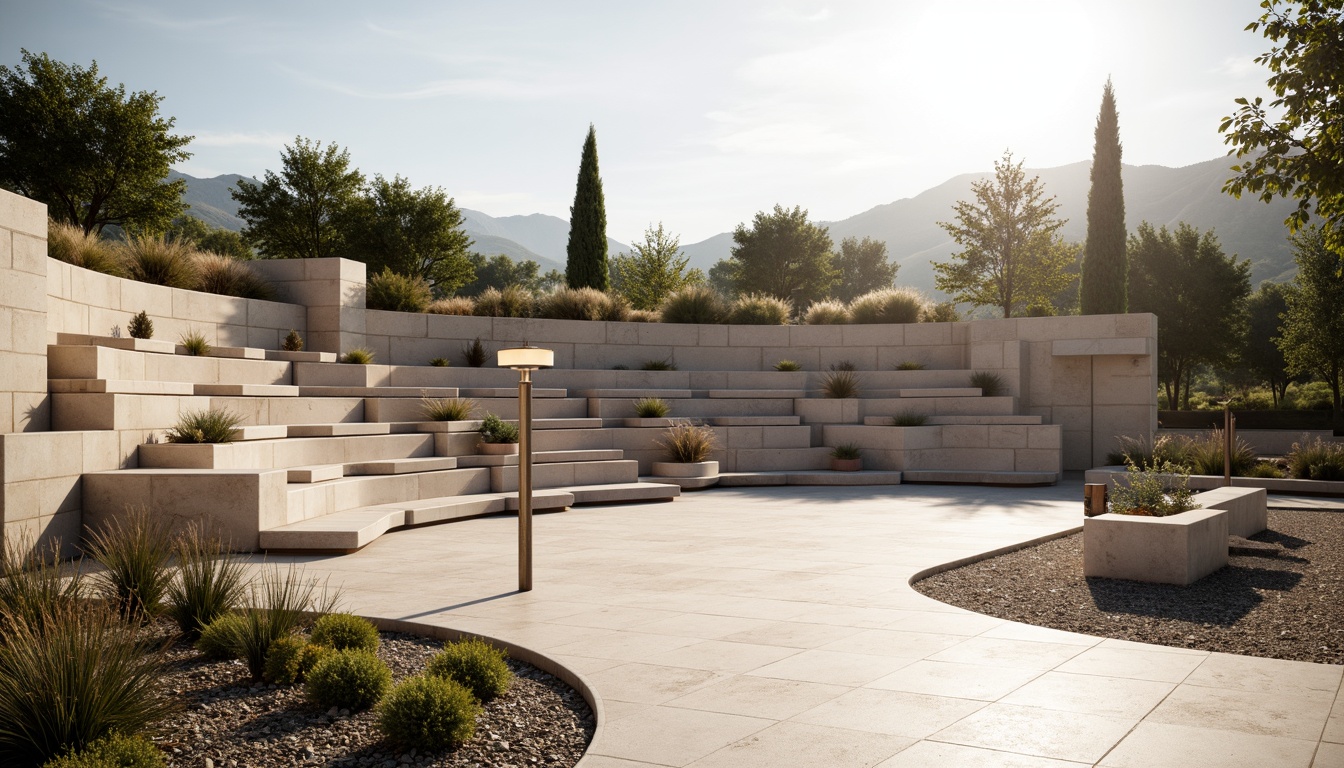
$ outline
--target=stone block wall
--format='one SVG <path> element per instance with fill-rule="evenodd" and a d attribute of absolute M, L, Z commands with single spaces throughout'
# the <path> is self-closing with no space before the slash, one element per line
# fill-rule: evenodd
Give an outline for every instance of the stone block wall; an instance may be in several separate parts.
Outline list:
<path fill-rule="evenodd" d="M 49 428 L 50 421 L 46 366 L 47 269 L 49 260 L 46 255 L 47 224 L 46 206 L 0 188 L 0 433 L 43 431 Z"/>

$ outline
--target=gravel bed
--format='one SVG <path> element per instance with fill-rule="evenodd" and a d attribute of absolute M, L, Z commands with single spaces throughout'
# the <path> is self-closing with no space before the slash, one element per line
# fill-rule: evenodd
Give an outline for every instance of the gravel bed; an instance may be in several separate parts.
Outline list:
<path fill-rule="evenodd" d="M 305 701 L 302 685 L 282 686 L 254 683 L 243 661 L 214 662 L 205 660 L 189 645 L 180 641 L 171 646 L 164 690 L 182 705 L 178 712 L 160 725 L 154 740 L 165 750 L 169 766 L 185 768 L 252 768 L 256 766 L 485 766 L 573 766 L 580 759 L 594 732 L 594 717 L 581 695 L 553 676 L 530 665 L 510 659 L 509 664 L 516 676 L 508 692 L 487 704 L 477 721 L 475 737 L 455 750 L 438 752 L 399 751 L 382 741 L 373 711 L 319 710 Z M 442 641 L 401 633 L 383 633 L 378 655 L 392 667 L 394 682 L 417 673 L 443 645 Z"/>
<path fill-rule="evenodd" d="M 1193 649 L 1344 665 L 1344 513 L 1329 511 L 1269 511 L 1269 529 L 1251 538 L 1283 547 L 1278 557 L 1233 555 L 1228 566 L 1187 587 L 1083 577 L 1083 534 L 1077 534 L 934 575 L 915 584 L 913 588 L 935 599 L 989 616 L 1091 635 Z"/>

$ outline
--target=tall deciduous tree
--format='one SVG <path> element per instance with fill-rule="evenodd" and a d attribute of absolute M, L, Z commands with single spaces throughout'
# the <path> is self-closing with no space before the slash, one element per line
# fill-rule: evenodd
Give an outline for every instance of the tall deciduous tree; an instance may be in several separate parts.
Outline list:
<path fill-rule="evenodd" d="M 1267 383 L 1270 387 L 1274 407 L 1278 408 L 1286 394 L 1286 388 L 1291 379 L 1288 370 L 1288 365 L 1279 341 L 1283 321 L 1282 317 L 1287 311 L 1287 290 L 1284 285 L 1265 282 L 1249 298 L 1247 303 L 1248 323 L 1247 344 L 1241 356 L 1242 366 L 1254 377 L 1252 381 Z"/>
<path fill-rule="evenodd" d="M 1313 212 L 1323 220 L 1324 244 L 1337 255 L 1336 271 L 1344 267 L 1344 98 L 1340 98 L 1344 80 L 1344 5 L 1338 0 L 1263 0 L 1264 15 L 1247 26 L 1275 44 L 1268 52 L 1254 59 L 1272 72 L 1267 82 L 1276 97 L 1266 106 L 1261 98 L 1237 98 L 1238 111 L 1223 119 L 1220 130 L 1238 158 L 1249 158 L 1231 169 L 1237 174 L 1225 184 L 1224 191 L 1237 196 L 1249 191 L 1268 203 L 1276 196 L 1295 197 L 1299 204 L 1285 222 L 1294 231 L 1306 223 Z"/>
<path fill-rule="evenodd" d="M 1250 262 L 1225 255 L 1212 230 L 1202 233 L 1182 221 L 1173 233 L 1164 227 L 1157 231 L 1145 221 L 1129 239 L 1130 287 L 1130 309 L 1136 312 L 1150 312 L 1158 316 L 1159 377 L 1165 388 L 1170 408 L 1188 404 L 1188 379 L 1194 367 L 1201 364 L 1228 366 L 1242 347 L 1247 325 L 1246 304 L 1250 291 Z"/>
<path fill-rule="evenodd" d="M 956 222 L 938 222 L 964 250 L 952 256 L 951 263 L 933 263 L 936 288 L 953 296 L 957 301 L 1000 308 L 1005 318 L 1021 314 L 1031 305 L 1045 305 L 1070 282 L 1066 269 L 1076 254 L 1055 236 L 1066 221 L 1055 217 L 1058 206 L 1053 197 L 1047 198 L 1038 176 L 1027 181 L 1021 162 L 1013 164 L 1011 152 L 995 163 L 995 178 L 972 183 L 973 201 L 959 201 L 955 206 Z"/>
<path fill-rule="evenodd" d="M 498 254 L 488 257 L 478 253 L 470 253 L 467 259 L 473 270 L 474 278 L 468 283 L 458 288 L 457 295 L 476 296 L 488 288 L 502 289 L 510 285 L 520 285 L 532 291 L 536 291 L 543 287 L 543 279 L 539 272 L 539 264 L 532 260 L 516 262 L 504 254 Z"/>
<path fill-rule="evenodd" d="M 174 219 L 164 234 L 168 240 L 189 242 L 197 249 L 229 256 L 241 260 L 250 260 L 256 256 L 238 232 L 212 226 L 198 218 L 188 214 Z"/>
<path fill-rule="evenodd" d="M 757 212 L 750 229 L 739 223 L 733 234 L 734 246 L 729 260 L 736 293 L 763 293 L 793 302 L 794 307 L 804 307 L 828 295 L 835 283 L 835 273 L 832 264 L 832 242 L 827 229 L 809 222 L 807 211 L 796 206 L 791 211 L 776 204 L 771 212 Z"/>
<path fill-rule="evenodd" d="M 574 202 L 571 211 L 570 229 L 567 250 L 566 281 L 570 288 L 590 287 L 605 291 L 609 289 L 609 279 L 605 205 L 601 179 L 599 171 L 595 129 L 591 124 L 583 146 Z"/>
<path fill-rule="evenodd" d="M 1330 386 L 1333 398 L 1333 412 L 1337 427 L 1344 418 L 1344 410 L 1341 406 L 1341 390 L 1344 385 L 1344 278 L 1337 269 L 1339 255 L 1329 248 L 1320 228 L 1312 227 L 1301 230 L 1291 238 L 1298 270 L 1292 289 L 1287 292 L 1287 305 L 1280 343 L 1291 372 L 1318 376 Z"/>
<path fill-rule="evenodd" d="M 358 170 L 350 167 L 349 153 L 333 143 L 323 148 L 321 142 L 297 137 L 293 146 L 286 146 L 281 154 L 282 168 L 279 174 L 267 169 L 261 183 L 257 185 L 242 178 L 231 195 L 239 204 L 239 216 L 248 222 L 242 235 L 267 258 L 316 258 L 346 255 L 346 242 L 341 220 L 357 201 L 365 179 Z"/>
<path fill-rule="evenodd" d="M 632 253 L 618 255 L 613 261 L 613 270 L 616 275 L 615 285 L 619 286 L 619 293 L 627 298 L 635 309 L 650 310 L 656 309 L 668 295 L 693 282 L 703 282 L 706 276 L 698 269 L 688 269 L 689 259 L 680 249 L 678 237 L 666 232 L 661 221 L 655 228 L 651 226 L 644 232 L 644 242 L 632 244 Z"/>
<path fill-rule="evenodd" d="M 462 214 L 441 187 L 429 187 L 415 191 L 408 180 L 398 175 L 390 181 L 377 174 L 348 212 L 343 227 L 349 256 L 367 262 L 370 274 L 376 274 L 386 268 L 404 276 L 423 279 L 438 295 L 450 294 L 473 279 L 474 270 L 467 258 L 472 241 L 462 230 Z"/>
<path fill-rule="evenodd" d="M 184 180 L 165 182 L 171 164 L 192 156 L 183 149 L 193 137 L 170 135 L 175 119 L 158 115 L 161 98 L 154 92 L 126 93 L 125 86 L 109 87 L 94 61 L 87 70 L 51 60 L 46 54 L 36 55 L 22 51 L 24 68 L 0 67 L 0 185 L 47 205 L 51 217 L 81 227 L 85 233 L 100 232 L 106 225 L 133 226 L 142 231 L 163 231 L 186 207 L 180 199 L 186 187 Z"/>
<path fill-rule="evenodd" d="M 1079 296 L 1081 314 L 1114 314 L 1127 312 L 1127 275 L 1125 215 L 1122 179 L 1122 149 L 1118 132 L 1118 118 L 1112 85 L 1109 78 L 1105 86 L 1095 130 L 1094 154 L 1087 212 L 1087 233 Z"/>
<path fill-rule="evenodd" d="M 832 262 L 837 274 L 838 281 L 834 292 L 837 298 L 847 302 L 858 296 L 878 289 L 892 287 L 899 265 L 888 260 L 885 242 L 865 237 L 860 241 L 852 236 L 841 240 L 839 253 L 835 254 Z"/>

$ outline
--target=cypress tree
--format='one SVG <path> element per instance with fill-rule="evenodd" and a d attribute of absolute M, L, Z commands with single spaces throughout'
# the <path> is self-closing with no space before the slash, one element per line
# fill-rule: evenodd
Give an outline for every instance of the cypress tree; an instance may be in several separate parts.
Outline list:
<path fill-rule="evenodd" d="M 591 287 L 607 292 L 610 286 L 607 249 L 605 205 L 598 165 L 595 129 L 591 124 L 583 147 L 574 203 L 571 209 L 571 224 L 567 248 L 566 282 L 570 288 Z"/>
<path fill-rule="evenodd" d="M 1112 85 L 1108 77 L 1095 130 L 1094 158 L 1091 170 L 1091 187 L 1088 198 L 1086 239 L 1080 287 L 1080 308 L 1083 315 L 1122 313 L 1127 311 L 1127 266 L 1121 155 L 1122 151 L 1118 133 L 1118 119 Z"/>

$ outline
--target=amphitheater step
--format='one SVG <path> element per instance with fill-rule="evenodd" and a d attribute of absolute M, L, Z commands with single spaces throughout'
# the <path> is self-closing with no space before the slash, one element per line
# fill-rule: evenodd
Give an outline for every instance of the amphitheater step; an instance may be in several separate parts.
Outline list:
<path fill-rule="evenodd" d="M 941 388 L 903 388 L 899 390 L 899 396 L 903 398 L 959 397 L 982 397 L 982 392 L 980 388 L 959 387 L 945 387 Z"/>
<path fill-rule="evenodd" d="M 266 350 L 259 348 L 244 347 L 212 346 L 205 356 L 219 358 L 261 360 L 266 360 Z M 176 350 L 181 354 L 187 354 L 185 348 L 181 345 L 177 345 Z"/>
<path fill-rule="evenodd" d="M 344 478 L 344 464 L 330 464 L 328 465 L 315 465 L 300 467 L 292 467 L 287 470 L 287 483 L 293 483 L 309 484 Z"/>
<path fill-rule="evenodd" d="M 718 481 L 721 487 L 795 485 L 822 486 L 848 486 L 897 485 L 903 482 L 903 473 L 898 471 L 875 471 L 840 472 L 828 471 L 786 471 L 721 473 Z"/>
<path fill-rule="evenodd" d="M 337 363 L 338 353 L 332 352 L 275 350 L 267 349 L 265 353 L 265 359 L 277 361 L 296 362 L 331 363 Z"/>
<path fill-rule="evenodd" d="M 574 396 L 589 398 L 600 398 L 635 399 L 656 397 L 666 399 L 685 399 L 693 397 L 690 389 L 661 389 L 639 388 L 622 389 L 610 388 L 597 388 L 595 389 L 581 389 L 573 391 Z"/>
<path fill-rule="evenodd" d="M 532 419 L 533 430 L 572 429 L 592 429 L 602 427 L 604 421 L 600 418 L 572 418 Z"/>
<path fill-rule="evenodd" d="M 199 396 L 238 397 L 298 397 L 300 388 L 290 385 L 231 384 L 198 384 L 194 385 L 195 394 Z"/>
<path fill-rule="evenodd" d="M 718 485 L 719 479 L 718 475 L 706 477 L 687 477 L 683 478 L 658 476 L 640 477 L 641 482 L 659 483 L 678 486 L 681 490 L 698 490 Z"/>
<path fill-rule="evenodd" d="M 624 451 L 614 449 L 533 451 L 533 464 L 567 462 L 589 462 L 622 460 Z M 458 467 L 517 466 L 519 459 L 518 454 L 512 455 L 474 455 L 457 457 Z"/>
<path fill-rule="evenodd" d="M 568 486 L 557 489 L 574 495 L 574 505 L 621 503 L 644 501 L 669 501 L 680 495 L 680 488 L 675 485 L 644 482 L 633 482 L 601 485 L 581 486 Z"/>
<path fill-rule="evenodd" d="M 577 485 L 620 484 L 638 480 L 638 461 L 621 458 L 620 460 L 537 463 L 533 467 L 533 488 L 557 488 Z M 491 490 L 497 492 L 515 492 L 519 486 L 519 466 L 511 465 L 490 467 Z"/>
<path fill-rule="evenodd" d="M 145 380 L 90 379 L 49 379 L 49 392 L 54 393 L 97 393 L 153 395 L 194 395 L 194 385 L 187 382 L 155 381 Z"/>
<path fill-rule="evenodd" d="M 370 475 L 394 475 L 455 469 L 460 465 L 455 457 L 442 457 L 432 456 L 426 457 L 388 459 L 375 461 L 351 463 L 344 466 L 345 476 Z"/>
<path fill-rule="evenodd" d="M 797 416 L 719 416 L 717 417 L 710 417 L 706 420 L 711 426 L 734 427 L 761 426 L 801 426 L 801 418 Z"/>
<path fill-rule="evenodd" d="M 297 424 L 288 426 L 288 437 L 333 437 L 379 435 L 383 435 L 391 433 L 390 423 L 344 422 L 325 424 Z"/>
<path fill-rule="evenodd" d="M 803 389 L 710 389 L 707 396 L 712 399 L 794 399 L 806 397 L 808 393 Z"/>
<path fill-rule="evenodd" d="M 243 442 L 261 440 L 269 440 L 287 437 L 287 425 L 279 425 L 254 425 L 238 427 L 232 433 L 232 441 L 237 442 Z"/>
<path fill-rule="evenodd" d="M 391 398 L 396 397 L 417 398 L 452 398 L 458 396 L 459 389 L 449 387 L 379 387 L 322 385 L 299 385 L 299 395 L 305 397 L 354 397 L 367 398 L 372 397 Z"/>
<path fill-rule="evenodd" d="M 989 425 L 1013 425 L 1038 426 L 1043 424 L 1043 418 L 1039 416 L 1005 415 L 966 415 L 964 416 L 926 416 L 925 422 L 921 426 Z M 863 422 L 864 426 L 892 426 L 892 416 L 865 416 Z"/>
<path fill-rule="evenodd" d="M 477 387 L 460 389 L 460 396 L 474 398 L 516 398 L 519 390 L 515 387 Z M 560 388 L 533 388 L 532 393 L 532 398 L 563 398 L 567 396 L 567 390 Z"/>
<path fill-rule="evenodd" d="M 176 345 L 172 342 L 164 340 L 148 339 L 140 339 L 128 337 L 108 337 L 83 334 L 61 332 L 57 334 L 57 344 L 67 346 L 100 346 L 117 349 L 164 354 L 174 354 Z"/>
<path fill-rule="evenodd" d="M 1017 486 L 1030 486 L 1053 485 L 1059 481 L 1058 474 L 1050 472 L 957 470 L 906 470 L 903 474 L 905 482 L 912 483 L 974 485 Z"/>

